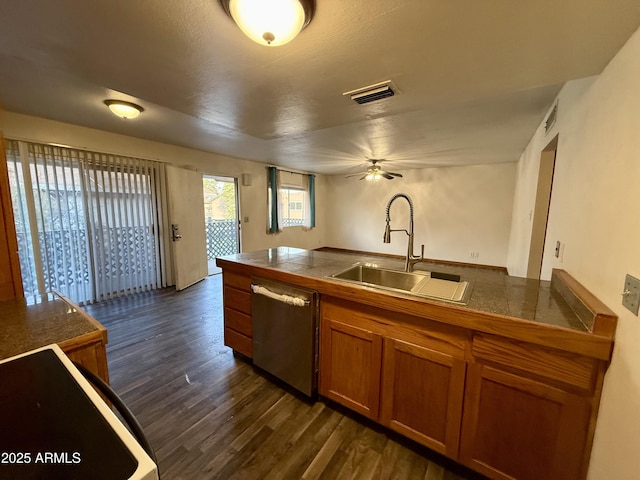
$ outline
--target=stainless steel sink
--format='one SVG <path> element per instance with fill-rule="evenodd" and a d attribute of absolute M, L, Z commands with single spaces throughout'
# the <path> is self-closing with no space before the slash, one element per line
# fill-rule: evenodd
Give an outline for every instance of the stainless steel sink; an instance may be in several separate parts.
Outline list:
<path fill-rule="evenodd" d="M 421 274 L 401 272 L 362 265 L 356 265 L 332 276 L 333 278 L 361 283 L 402 290 L 409 291 L 427 277 Z"/>
<path fill-rule="evenodd" d="M 397 291 L 423 297 L 459 303 L 467 303 L 470 291 L 468 282 L 464 281 L 459 282 L 440 278 L 433 278 L 431 272 L 410 273 L 392 270 L 361 264 L 357 264 L 329 277 L 334 279 L 393 291 Z"/>

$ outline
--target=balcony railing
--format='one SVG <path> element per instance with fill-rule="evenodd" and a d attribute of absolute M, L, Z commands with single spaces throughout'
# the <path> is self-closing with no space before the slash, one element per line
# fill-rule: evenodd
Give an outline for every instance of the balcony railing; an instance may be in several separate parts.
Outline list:
<path fill-rule="evenodd" d="M 89 282 L 89 256 L 85 229 L 66 229 L 39 233 L 40 254 L 43 261 L 45 284 L 46 291 L 56 290 L 66 294 L 82 285 L 86 286 Z M 144 285 L 146 277 L 156 269 L 155 262 L 143 264 L 135 261 L 139 257 L 125 255 L 128 249 L 139 250 L 153 240 L 148 227 L 111 228 L 102 232 L 105 240 L 100 253 L 94 252 L 96 259 L 94 263 L 98 277 L 103 281 L 108 282 L 116 275 L 121 281 L 130 276 L 131 286 L 136 284 L 136 280 Z M 208 261 L 220 256 L 238 253 L 239 249 L 236 220 L 207 220 L 206 225 L 206 242 Z M 38 295 L 36 269 L 32 253 L 32 247 L 29 235 L 18 231 L 19 256 L 25 296 Z M 122 260 L 123 250 L 114 248 L 117 243 L 121 246 L 125 244 L 124 254 L 127 258 L 127 263 Z M 77 259 L 74 264 L 71 259 Z"/>
<path fill-rule="evenodd" d="M 219 256 L 234 254 L 239 252 L 238 233 L 237 223 L 235 219 L 225 220 L 219 220 L 207 219 L 206 224 L 206 243 L 208 260 L 213 260 Z"/>
<path fill-rule="evenodd" d="M 102 228 L 101 237 L 94 238 L 94 245 L 99 241 L 103 247 L 99 249 L 95 249 L 93 267 L 101 281 L 108 283 L 118 276 L 120 288 L 125 288 L 148 284 L 148 278 L 155 270 L 155 256 L 149 255 L 150 261 L 142 261 L 141 257 L 130 252 L 139 251 L 147 247 L 153 240 L 149 227 Z M 89 255 L 86 229 L 63 229 L 38 233 L 44 278 L 44 287 L 46 292 L 57 291 L 73 297 L 71 292 L 87 286 L 90 281 Z M 37 276 L 30 235 L 18 231 L 17 236 L 19 251 L 19 256 L 25 294 L 28 297 L 38 294 Z M 77 301 L 86 300 L 73 298 Z"/>

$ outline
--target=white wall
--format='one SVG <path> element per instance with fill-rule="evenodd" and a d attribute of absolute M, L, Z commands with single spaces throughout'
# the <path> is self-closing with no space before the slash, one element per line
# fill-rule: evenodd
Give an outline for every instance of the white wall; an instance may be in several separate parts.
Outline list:
<path fill-rule="evenodd" d="M 204 152 L 107 132 L 15 113 L 3 112 L 1 128 L 6 138 L 20 139 L 37 142 L 62 144 L 71 147 L 158 160 L 170 163 L 177 166 L 191 166 L 205 174 L 233 177 L 240 177 L 244 173 L 251 173 L 253 185 L 245 187 L 240 184 L 239 189 L 240 211 L 242 217 L 249 217 L 249 222 L 242 225 L 241 242 L 243 251 L 250 251 L 283 245 L 310 249 L 325 245 L 324 233 L 325 217 L 324 199 L 326 189 L 325 176 L 316 175 L 316 197 L 317 201 L 316 228 L 309 231 L 303 231 L 301 227 L 288 228 L 278 235 L 270 235 L 266 233 L 266 164 Z"/>
<path fill-rule="evenodd" d="M 425 243 L 425 257 L 437 259 L 491 265 L 505 266 L 509 237 L 515 181 L 516 164 L 511 164 L 431 168 L 402 171 L 404 178 L 374 182 L 336 176 L 327 176 L 328 194 L 327 243 L 332 246 L 366 251 L 406 255 L 407 237 L 404 233 L 392 233 L 391 245 L 382 242 L 385 225 L 386 205 L 395 193 L 405 193 L 412 199 L 414 206 L 415 253 L 419 255 L 419 246 Z M 408 228 L 408 203 L 400 197 L 393 204 L 391 210 L 391 225 L 393 229 Z M 471 258 L 471 252 L 479 252 L 479 258 Z"/>
<path fill-rule="evenodd" d="M 640 213 L 636 207 L 640 202 L 640 59 L 640 31 L 637 31 L 597 79 L 569 83 L 560 94 L 557 128 L 559 140 L 542 276 L 548 278 L 552 267 L 563 268 L 618 314 L 619 318 L 612 363 L 606 377 L 588 479 L 593 480 L 639 480 L 640 473 L 640 319 L 621 306 L 621 294 L 626 273 L 640 278 Z M 510 273 L 522 272 L 524 253 L 528 248 L 526 233 L 528 213 L 531 206 L 531 190 L 535 191 L 539 152 L 544 143 L 539 129 L 520 162 L 509 261 Z M 565 244 L 562 259 L 556 259 L 553 253 L 556 239 Z"/>
<path fill-rule="evenodd" d="M 560 169 L 559 165 L 562 154 L 563 143 L 570 133 L 567 124 L 567 117 L 572 109 L 593 83 L 597 77 L 588 78 L 569 82 L 565 85 L 556 99 L 559 106 L 556 122 L 549 132 L 545 133 L 544 122 L 539 126 L 525 150 L 521 156 L 517 165 L 516 182 L 507 265 L 510 275 L 522 277 L 526 277 L 532 229 L 541 152 L 554 138 L 560 132 L 556 169 Z M 546 247 L 555 249 L 555 241 L 548 235 L 549 242 Z M 550 271 L 545 270 L 542 274 L 542 278 L 550 280 Z M 557 193 L 558 188 L 555 184 L 555 172 L 552 196 Z M 553 204 L 550 208 L 557 208 Z"/>

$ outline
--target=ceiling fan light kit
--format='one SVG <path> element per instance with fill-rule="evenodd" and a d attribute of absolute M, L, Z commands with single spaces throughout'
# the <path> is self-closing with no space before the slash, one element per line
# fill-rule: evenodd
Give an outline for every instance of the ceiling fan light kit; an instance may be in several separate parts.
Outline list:
<path fill-rule="evenodd" d="M 370 181 L 376 182 L 380 180 L 382 176 L 379 171 L 371 171 L 373 172 L 368 172 L 365 176 L 365 180 Z"/>
<path fill-rule="evenodd" d="M 382 170 L 378 163 L 382 160 L 374 159 L 370 159 L 371 165 L 367 169 L 363 176 L 361 176 L 359 180 L 365 180 L 369 181 L 376 182 L 383 178 L 390 180 L 392 180 L 396 177 L 401 178 L 404 176 L 399 173 L 389 172 Z M 361 175 L 363 174 L 353 174 L 346 177 L 347 178 Z"/>
<path fill-rule="evenodd" d="M 223 9 L 235 22 L 245 35 L 257 43 L 267 46 L 278 46 L 286 44 L 295 38 L 303 28 L 309 24 L 315 11 L 315 0 L 220 0 Z"/>
<path fill-rule="evenodd" d="M 121 118 L 128 119 L 132 119 L 137 117 L 140 113 L 144 111 L 143 107 L 133 103 L 127 101 L 117 100 L 105 100 L 104 103 L 109 109 L 113 114 Z"/>

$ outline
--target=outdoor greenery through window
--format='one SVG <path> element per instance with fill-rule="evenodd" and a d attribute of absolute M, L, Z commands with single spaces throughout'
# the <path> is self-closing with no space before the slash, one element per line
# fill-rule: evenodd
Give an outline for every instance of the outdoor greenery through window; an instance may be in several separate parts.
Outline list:
<path fill-rule="evenodd" d="M 205 175 L 203 179 L 203 189 L 206 235 L 207 256 L 210 263 L 220 256 L 238 253 L 240 250 L 238 230 L 238 221 L 235 179 L 226 177 L 217 177 Z"/>

